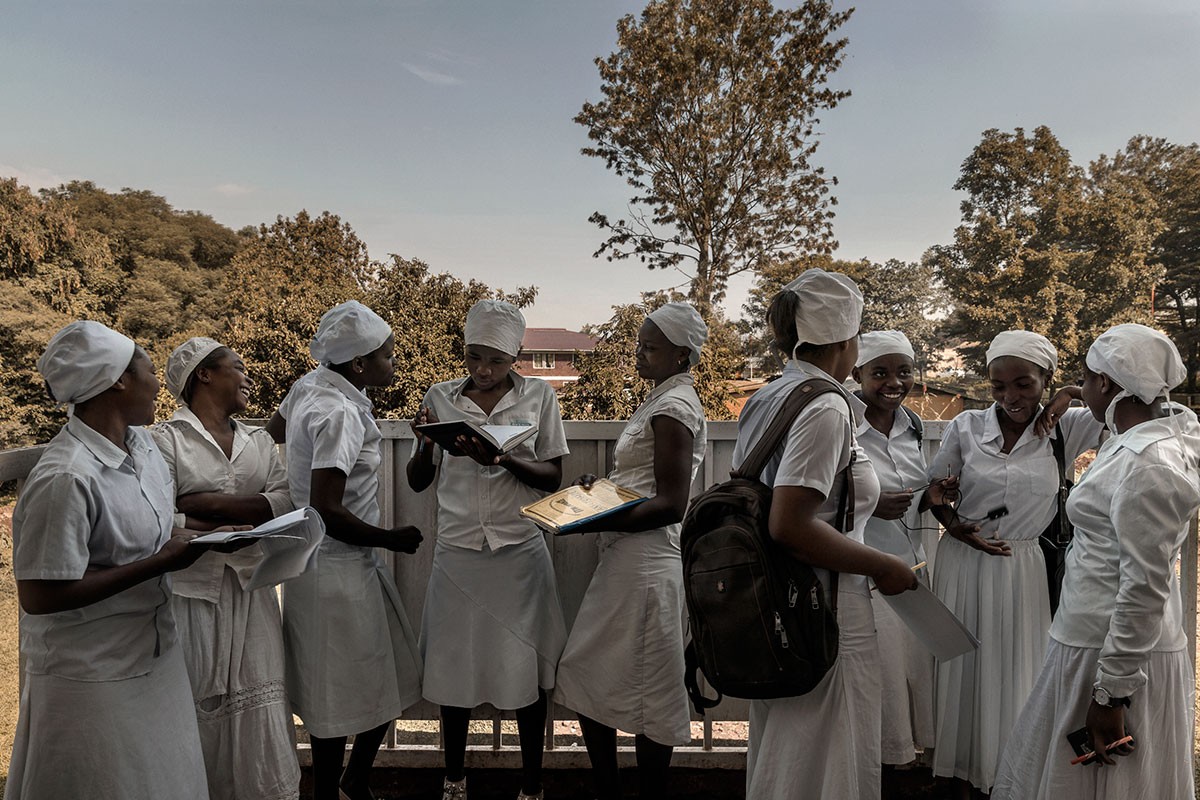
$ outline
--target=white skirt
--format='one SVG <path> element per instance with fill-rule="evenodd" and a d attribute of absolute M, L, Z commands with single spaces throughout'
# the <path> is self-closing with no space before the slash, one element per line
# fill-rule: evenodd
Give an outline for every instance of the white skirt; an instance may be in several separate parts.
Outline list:
<path fill-rule="evenodd" d="M 287 694 L 294 713 L 300 716 L 311 735 L 321 738 L 335 738 L 371 730 L 394 719 L 420 699 L 420 662 L 414 636 L 393 578 L 377 553 L 367 548 L 341 547 L 329 550 L 321 548 L 315 567 L 283 585 L 283 612 Z"/>
<path fill-rule="evenodd" d="M 600 547 L 600 557 L 572 629 L 559 668 L 557 703 L 609 727 L 644 736 L 662 745 L 687 745 L 691 740 L 689 703 L 684 683 L 683 579 L 680 552 L 663 529 L 641 533 L 606 535 Z"/>
<path fill-rule="evenodd" d="M 205 769 L 186 669 L 180 647 L 171 645 L 157 660 L 153 672 L 130 679 L 98 682 L 78 681 L 48 675 L 26 674 L 20 700 L 20 711 L 5 796 L 6 800 L 108 800 L 115 797 L 124 800 L 208 800 Z"/>
<path fill-rule="evenodd" d="M 946 536 L 940 543 L 934 582 L 936 594 L 980 641 L 978 650 L 937 665 L 935 715 L 937 745 L 933 760 L 933 775 L 963 779 L 985 792 L 991 789 L 1002 752 L 1016 718 L 1032 690 L 1043 660 L 1050 622 L 1050 614 L 1044 562 L 1037 540 L 1009 540 L 1012 556 L 991 556 Z"/>
<path fill-rule="evenodd" d="M 993 800 L 1190 800 L 1195 797 L 1192 761 L 1195 686 L 1187 651 L 1151 652 L 1146 670 L 1148 679 L 1146 686 L 1132 697 L 1132 706 L 1124 711 L 1126 729 L 1135 739 L 1136 749 L 1130 756 L 1116 757 L 1116 766 L 1069 765 L 1075 755 L 1065 737 L 1085 724 L 1099 653 L 1097 649 L 1069 647 L 1050 639 L 1043 671 L 1009 738 L 992 795 Z"/>
<path fill-rule="evenodd" d="M 833 798 L 840 800 L 878 800 L 881 791 L 879 662 L 870 601 L 867 597 L 843 591 L 838 595 L 839 657 L 821 682 L 808 694 L 793 698 L 751 701 L 746 797 L 755 800 L 793 800 L 798 797 Z"/>
<path fill-rule="evenodd" d="M 493 551 L 486 545 L 479 551 L 437 543 L 424 606 L 420 644 L 424 670 L 423 697 L 438 705 L 469 708 L 488 703 L 501 710 L 517 710 L 537 702 L 539 687 L 549 692 L 555 685 L 555 669 L 567 637 L 549 552 L 542 534 L 523 542 Z"/>
<path fill-rule="evenodd" d="M 918 749 L 929 753 L 934 748 L 933 695 L 935 661 L 928 649 L 922 645 L 878 593 L 872 593 L 872 604 L 880 659 L 882 764 L 903 765 L 915 761 Z"/>
<path fill-rule="evenodd" d="M 173 595 L 172 605 L 195 702 L 211 800 L 293 800 L 298 797 L 300 772 L 296 756 L 295 732 L 284 689 L 284 659 L 280 611 L 274 588 L 244 592 L 234 569 L 224 568 L 219 603 Z"/>

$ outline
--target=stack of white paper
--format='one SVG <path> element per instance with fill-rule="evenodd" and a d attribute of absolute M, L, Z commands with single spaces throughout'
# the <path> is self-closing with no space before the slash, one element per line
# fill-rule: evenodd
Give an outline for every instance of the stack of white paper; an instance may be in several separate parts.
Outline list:
<path fill-rule="evenodd" d="M 883 597 L 901 620 L 905 623 L 920 642 L 940 661 L 947 661 L 978 648 L 979 641 L 940 599 L 923 584 L 918 584 L 917 589 Z"/>

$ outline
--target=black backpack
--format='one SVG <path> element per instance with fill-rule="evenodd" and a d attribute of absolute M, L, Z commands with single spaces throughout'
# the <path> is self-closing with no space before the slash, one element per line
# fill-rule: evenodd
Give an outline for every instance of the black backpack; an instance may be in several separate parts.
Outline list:
<path fill-rule="evenodd" d="M 691 640 L 685 651 L 685 685 L 699 715 L 718 703 L 723 695 L 753 700 L 803 695 L 815 687 L 838 657 L 838 629 L 836 617 L 837 573 L 831 573 L 829 602 L 812 567 L 793 558 L 771 539 L 768 528 L 772 489 L 760 481 L 761 473 L 803 408 L 822 394 L 845 391 L 827 379 L 808 379 L 793 389 L 781 410 L 739 469 L 732 472 L 730 480 L 713 486 L 692 500 L 682 523 L 681 549 Z M 840 531 L 853 527 L 853 450 L 850 463 L 843 472 L 845 488 L 840 498 L 837 520 Z M 714 700 L 702 696 L 696 673 L 698 667 L 719 696 Z"/>

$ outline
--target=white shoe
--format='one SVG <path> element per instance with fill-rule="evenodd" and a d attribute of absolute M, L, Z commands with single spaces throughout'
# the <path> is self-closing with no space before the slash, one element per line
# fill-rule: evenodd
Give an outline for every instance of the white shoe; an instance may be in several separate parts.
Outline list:
<path fill-rule="evenodd" d="M 452 781 L 444 779 L 442 800 L 465 800 L 467 796 L 466 781 L 465 777 L 458 781 Z"/>

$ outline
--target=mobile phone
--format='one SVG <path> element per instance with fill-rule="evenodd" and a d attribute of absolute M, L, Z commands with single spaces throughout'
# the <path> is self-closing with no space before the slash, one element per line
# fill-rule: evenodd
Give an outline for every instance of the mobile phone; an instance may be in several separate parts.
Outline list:
<path fill-rule="evenodd" d="M 986 517 L 987 521 L 993 521 L 1008 515 L 1009 511 L 1006 506 L 1002 505 L 987 512 Z"/>
<path fill-rule="evenodd" d="M 1090 763 L 1095 760 L 1096 754 L 1089 741 L 1088 730 L 1086 726 L 1067 734 L 1067 740 L 1076 756 L 1070 763 L 1073 765 Z M 1128 728 L 1126 728 L 1126 736 L 1111 743 L 1106 747 L 1105 752 L 1109 752 L 1125 744 L 1134 744 L 1133 736 L 1129 734 Z"/>

